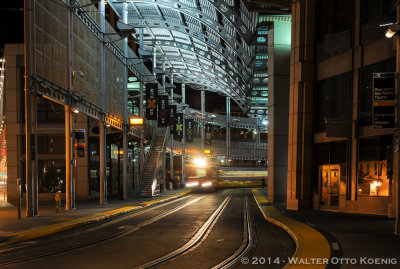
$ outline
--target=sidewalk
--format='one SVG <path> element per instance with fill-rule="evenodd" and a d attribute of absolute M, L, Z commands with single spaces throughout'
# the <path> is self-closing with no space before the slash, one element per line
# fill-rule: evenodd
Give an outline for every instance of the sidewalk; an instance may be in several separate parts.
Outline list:
<path fill-rule="evenodd" d="M 56 213 L 55 206 L 55 202 L 39 202 L 39 216 L 35 217 L 25 217 L 25 204 L 22 205 L 21 214 L 21 220 L 18 220 L 18 208 L 10 204 L 1 203 L 0 208 L 0 246 L 6 242 L 19 238 L 18 242 L 53 233 L 49 227 L 59 231 L 73 228 L 90 222 L 97 221 L 144 207 L 154 203 L 162 202 L 187 193 L 183 188 L 179 190 L 166 191 L 153 198 L 134 198 L 127 200 L 109 199 L 107 204 L 103 205 L 99 205 L 99 199 L 94 199 L 79 201 L 76 202 L 76 209 L 68 211 L 64 210 L 64 203 L 60 213 Z"/>
<path fill-rule="evenodd" d="M 394 228 L 395 220 L 382 216 L 354 214 L 323 211 L 317 211 L 305 210 L 295 211 L 283 209 L 284 205 L 276 205 L 283 214 L 294 219 L 301 221 L 315 228 L 327 237 L 333 252 L 331 257 L 355 258 L 358 264 L 357 268 L 362 268 L 374 266 L 377 268 L 400 268 L 400 235 L 394 235 Z M 378 263 L 384 259 L 389 262 L 395 261 L 398 264 L 384 265 Z M 360 259 L 368 257 L 367 260 L 373 262 L 369 265 L 364 263 L 361 267 Z M 342 268 L 356 268 L 351 265 L 342 264 Z M 379 259 L 374 261 L 368 260 L 368 258 Z"/>
<path fill-rule="evenodd" d="M 324 236 L 329 244 L 330 252 L 329 265 L 325 268 L 400 268 L 400 236 L 394 234 L 394 228 L 395 220 L 382 216 L 344 213 L 325 211 L 302 210 L 296 211 L 286 209 L 286 204 L 268 203 L 266 189 L 259 189 L 258 197 L 261 208 L 266 214 L 266 218 L 271 222 L 287 230 L 295 239 L 298 249 L 301 253 L 294 254 L 307 262 L 312 262 L 311 258 L 315 258 L 320 257 L 316 254 L 323 249 L 324 242 L 320 240 L 315 242 L 310 235 L 315 236 L 315 232 L 318 232 Z M 307 268 L 312 265 L 301 265 L 297 264 L 296 268 Z M 323 268 L 326 266 L 320 266 L 313 264 L 313 268 Z M 310 249 L 313 256 L 304 255 L 306 251 L 310 253 Z M 305 226 L 307 226 L 315 231 L 310 233 Z M 319 251 L 315 252 L 313 247 L 318 246 Z M 291 268 L 290 264 L 284 268 Z"/>

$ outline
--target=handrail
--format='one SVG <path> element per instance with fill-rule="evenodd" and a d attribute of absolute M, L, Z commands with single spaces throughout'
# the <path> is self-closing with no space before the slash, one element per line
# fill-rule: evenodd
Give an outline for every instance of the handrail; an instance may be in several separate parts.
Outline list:
<path fill-rule="evenodd" d="M 153 179 L 156 178 L 158 181 L 158 176 L 160 168 L 162 167 L 163 160 L 164 159 L 160 157 L 163 156 L 165 152 L 168 139 L 170 131 L 170 127 L 168 126 L 165 131 L 163 144 L 162 147 L 161 151 L 158 151 L 157 162 L 156 161 L 156 166 L 154 170 Z"/>
<path fill-rule="evenodd" d="M 147 162 L 150 155 L 153 150 L 155 140 L 157 129 L 158 128 L 154 126 L 152 133 L 152 136 L 150 145 L 150 149 L 145 155 L 143 161 L 143 166 L 140 172 L 139 180 L 139 184 L 138 189 L 141 190 L 143 179 L 143 177 Z"/>

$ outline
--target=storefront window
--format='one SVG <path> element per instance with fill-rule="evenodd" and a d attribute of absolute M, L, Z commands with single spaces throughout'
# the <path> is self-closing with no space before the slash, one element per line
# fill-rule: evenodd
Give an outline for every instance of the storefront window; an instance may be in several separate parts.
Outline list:
<path fill-rule="evenodd" d="M 358 182 L 357 191 L 358 195 L 379 196 L 387 196 L 391 195 L 391 191 L 393 171 L 393 149 L 392 145 L 393 137 L 392 135 L 387 135 L 383 136 L 363 139 L 359 140 L 359 151 L 358 174 Z"/>
<path fill-rule="evenodd" d="M 39 182 L 39 193 L 53 193 L 59 191 L 65 192 L 65 160 L 38 160 Z"/>
<path fill-rule="evenodd" d="M 384 61 L 371 65 L 361 68 L 360 72 L 359 101 L 359 114 L 358 121 L 360 126 L 371 125 L 372 123 L 372 79 L 373 73 L 390 72 L 394 72 L 396 68 L 395 67 L 395 58 L 394 58 Z"/>
<path fill-rule="evenodd" d="M 330 119 L 337 120 L 349 120 L 350 112 L 350 105 L 349 82 L 349 74 L 348 73 L 340 75 L 334 77 L 319 81 L 318 81 L 317 85 L 316 104 L 316 132 L 326 132 L 326 121 Z"/>

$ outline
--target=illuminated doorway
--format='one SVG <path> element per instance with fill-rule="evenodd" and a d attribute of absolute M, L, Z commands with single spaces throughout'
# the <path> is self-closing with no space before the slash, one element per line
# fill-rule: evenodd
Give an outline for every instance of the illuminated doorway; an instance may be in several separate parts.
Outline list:
<path fill-rule="evenodd" d="M 339 195 L 340 173 L 340 167 L 337 163 L 337 165 L 321 165 L 319 170 L 319 174 L 320 180 L 319 178 L 320 200 L 320 209 L 333 209 L 339 206 Z"/>

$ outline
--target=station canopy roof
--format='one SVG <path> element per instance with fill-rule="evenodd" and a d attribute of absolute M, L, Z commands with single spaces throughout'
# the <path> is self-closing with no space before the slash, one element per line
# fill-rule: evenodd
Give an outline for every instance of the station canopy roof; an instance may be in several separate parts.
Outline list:
<path fill-rule="evenodd" d="M 125 6 L 128 13 L 128 24 L 133 25 L 136 30 L 134 36 L 137 43 L 141 43 L 141 36 L 144 50 L 156 55 L 156 64 L 158 69 L 164 69 L 167 76 L 173 75 L 174 82 L 184 83 L 195 89 L 216 92 L 222 95 L 230 96 L 244 112 L 248 110 L 247 97 L 250 91 L 250 83 L 253 73 L 251 66 L 254 55 L 254 48 L 251 44 L 255 29 L 256 17 L 256 12 L 251 12 L 242 1 L 230 0 L 107 0 L 121 19 Z M 275 10 L 280 7 L 273 5 L 269 7 Z"/>

